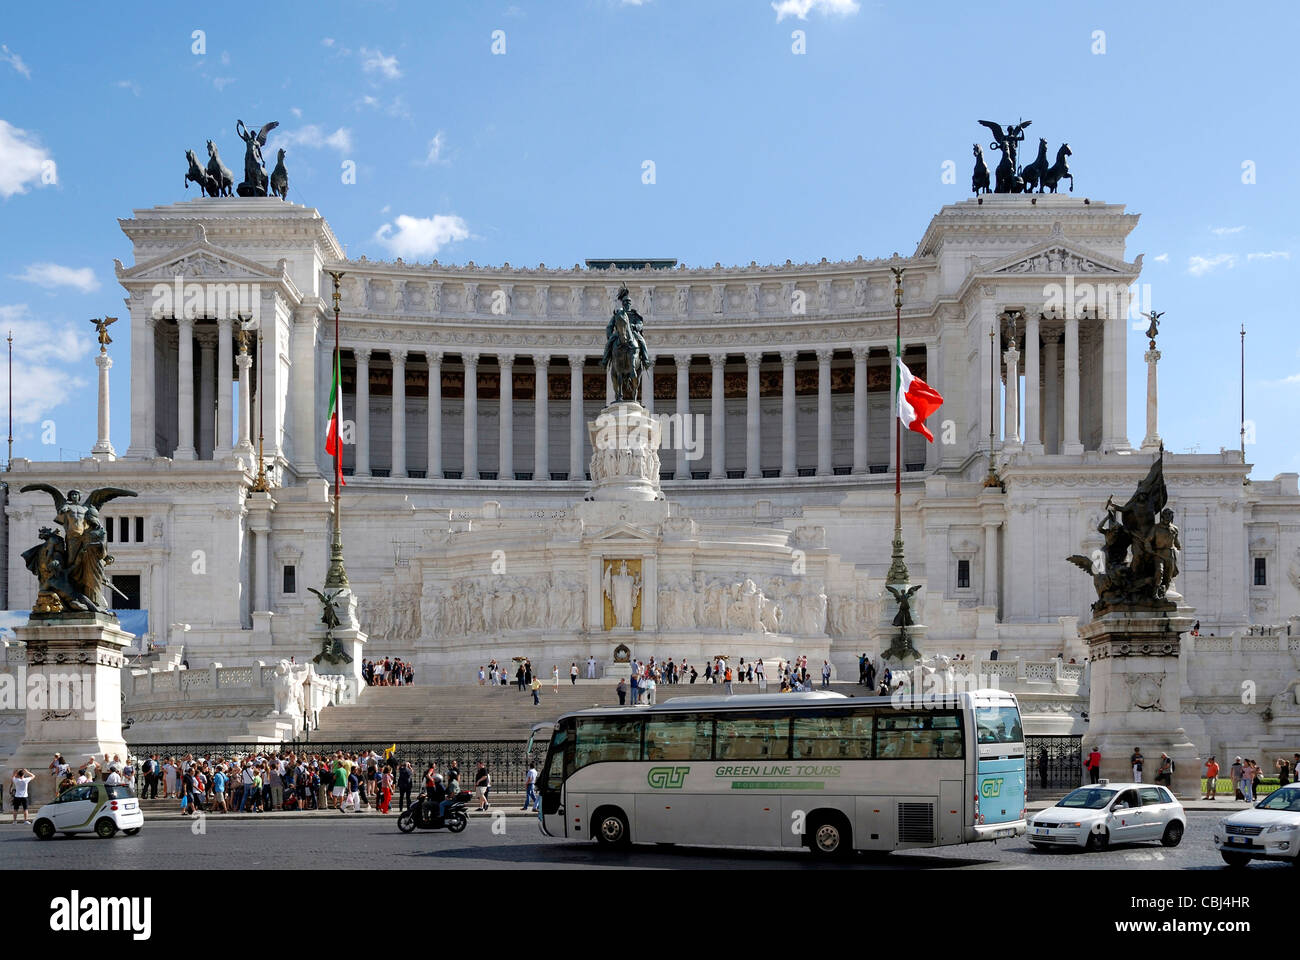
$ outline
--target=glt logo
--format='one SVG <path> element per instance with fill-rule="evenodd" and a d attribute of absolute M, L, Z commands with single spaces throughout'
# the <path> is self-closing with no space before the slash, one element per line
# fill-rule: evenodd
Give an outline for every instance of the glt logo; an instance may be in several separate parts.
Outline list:
<path fill-rule="evenodd" d="M 1004 778 L 986 778 L 981 782 L 980 789 L 980 795 L 984 798 L 992 798 L 1000 795 Z"/>
<path fill-rule="evenodd" d="M 657 789 L 680 789 L 684 784 L 685 777 L 689 772 L 689 767 L 682 766 L 678 767 L 656 767 L 649 770 L 647 776 L 647 782 L 650 787 Z"/>
<path fill-rule="evenodd" d="M 68 897 L 58 897 L 51 900 L 50 930 L 58 932 L 94 932 L 124 931 L 131 932 L 136 941 L 148 940 L 151 935 L 151 897 L 82 897 L 75 888 Z"/>

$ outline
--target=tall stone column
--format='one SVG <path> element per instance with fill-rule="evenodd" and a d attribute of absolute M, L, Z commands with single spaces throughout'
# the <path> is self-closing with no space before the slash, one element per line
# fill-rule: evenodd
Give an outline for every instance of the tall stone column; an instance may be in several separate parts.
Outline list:
<path fill-rule="evenodd" d="M 1077 455 L 1084 452 L 1080 437 L 1079 324 L 1077 317 L 1070 316 L 1065 321 L 1064 381 L 1064 434 L 1061 452 L 1068 455 Z"/>
<path fill-rule="evenodd" d="M 998 522 L 985 519 L 983 523 L 984 537 L 984 577 L 983 606 L 997 607 L 999 598 L 999 579 Z"/>
<path fill-rule="evenodd" d="M 216 381 L 217 395 L 216 434 L 214 459 L 225 459 L 232 454 L 232 386 L 233 346 L 232 333 L 234 321 L 229 317 L 217 319 L 218 340 Z"/>
<path fill-rule="evenodd" d="M 691 355 L 675 355 L 676 371 L 676 412 L 679 423 L 678 436 L 674 438 L 677 446 L 674 479 L 690 479 L 687 449 L 684 439 L 692 427 L 689 421 L 690 412 L 689 405 L 689 371 L 691 363 Z"/>
<path fill-rule="evenodd" d="M 851 471 L 855 474 L 868 474 L 867 451 L 868 444 L 867 361 L 869 350 L 866 346 L 853 347 L 854 367 L 853 462 Z"/>
<path fill-rule="evenodd" d="M 1103 349 L 1102 407 L 1103 413 L 1101 450 L 1106 451 L 1129 450 L 1126 417 L 1126 362 L 1125 353 L 1128 295 L 1126 290 L 1121 296 L 1117 315 L 1102 319 Z"/>
<path fill-rule="evenodd" d="M 428 372 L 427 460 L 426 479 L 443 478 L 442 439 L 442 376 L 441 365 L 443 356 L 440 352 L 428 351 L 426 357 Z"/>
<path fill-rule="evenodd" d="M 464 366 L 464 388 L 463 479 L 476 481 L 479 477 L 478 458 L 478 417 L 477 370 L 479 355 L 475 353 L 462 353 L 462 359 Z"/>
<path fill-rule="evenodd" d="M 389 352 L 392 365 L 391 461 L 390 477 L 407 477 L 406 446 L 406 399 L 405 380 L 407 352 L 399 350 L 394 350 Z"/>
<path fill-rule="evenodd" d="M 98 384 L 98 434 L 97 441 L 91 451 L 92 458 L 99 460 L 115 460 L 115 452 L 110 440 L 110 420 L 109 405 L 110 401 L 109 384 L 109 371 L 113 362 L 103 347 L 94 360 L 99 369 Z"/>
<path fill-rule="evenodd" d="M 176 460 L 196 460 L 194 438 L 194 375 L 193 352 L 194 320 L 183 316 L 177 319 L 178 339 L 178 444 L 172 458 Z"/>
<path fill-rule="evenodd" d="M 816 352 L 818 364 L 817 443 L 817 476 L 828 476 L 832 474 L 831 425 L 831 395 L 830 368 L 833 352 L 827 348 Z"/>
<path fill-rule="evenodd" d="M 1142 451 L 1156 450 L 1162 445 L 1158 432 L 1158 399 L 1157 364 L 1162 355 L 1154 346 L 1154 339 L 1150 348 L 1143 354 L 1148 367 L 1146 410 L 1146 433 L 1141 446 Z"/>
<path fill-rule="evenodd" d="M 795 365 L 797 358 L 797 351 L 782 351 L 780 355 L 782 363 L 782 440 L 781 477 L 797 477 L 796 452 L 796 406 L 795 383 Z"/>
<path fill-rule="evenodd" d="M 355 384 L 355 408 L 353 416 L 355 431 L 355 445 L 354 474 L 359 477 L 367 477 L 371 476 L 370 455 L 370 438 L 369 419 L 370 415 L 369 388 L 369 364 L 371 352 L 368 348 L 354 348 L 353 352 L 356 365 Z"/>
<path fill-rule="evenodd" d="M 752 479 L 761 478 L 761 398 L 760 367 L 763 356 L 761 352 L 749 352 L 745 354 L 747 374 L 746 387 L 746 464 L 745 477 Z"/>
<path fill-rule="evenodd" d="M 263 613 L 270 611 L 269 588 L 269 555 L 271 522 L 270 515 L 274 504 L 269 493 L 251 493 L 246 500 L 248 511 L 248 527 L 252 541 L 253 557 L 253 613 Z"/>
<path fill-rule="evenodd" d="M 1019 395 L 1020 391 L 1018 366 L 1020 353 L 1014 346 L 1014 339 L 1012 345 L 1004 354 L 1006 383 L 1004 396 L 1005 406 L 1004 420 L 1005 424 L 1005 434 L 1004 447 L 1010 449 L 1018 449 L 1020 445 L 1019 416 Z"/>
<path fill-rule="evenodd" d="M 568 356 L 570 368 L 570 429 L 569 480 L 580 481 L 584 479 L 585 471 L 583 460 L 584 415 L 583 410 L 583 375 L 585 356 L 578 354 Z"/>
<path fill-rule="evenodd" d="M 1044 451 L 1040 412 L 1040 320 L 1038 316 L 1027 316 L 1025 323 L 1024 352 L 1025 372 L 1024 397 L 1025 408 L 1024 415 L 1024 433 L 1023 442 L 1028 453 L 1041 455 Z"/>
<path fill-rule="evenodd" d="M 514 480 L 513 393 L 513 376 L 514 354 L 497 355 L 500 374 L 499 401 L 499 425 L 498 480 Z"/>
<path fill-rule="evenodd" d="M 156 412 L 157 408 L 156 387 L 155 336 L 159 320 L 137 307 L 132 309 L 131 326 L 131 360 L 130 393 L 131 398 L 130 421 L 131 436 L 125 457 L 131 459 L 156 458 Z"/>
<path fill-rule="evenodd" d="M 245 350 L 241 350 L 235 359 L 239 372 L 238 438 L 236 452 L 251 457 L 253 450 L 250 435 L 250 408 L 251 404 L 250 389 L 250 371 L 253 361 L 251 355 Z"/>
<path fill-rule="evenodd" d="M 725 461 L 725 384 L 724 378 L 726 354 L 710 354 L 709 358 L 712 372 L 711 391 L 711 460 L 710 479 L 726 479 Z"/>
<path fill-rule="evenodd" d="M 548 373 L 549 355 L 542 354 L 533 356 L 535 376 L 535 405 L 534 468 L 533 472 L 534 480 L 550 480 L 549 465 L 549 377 Z"/>
<path fill-rule="evenodd" d="M 304 304 L 294 308 L 290 342 L 291 368 L 289 375 L 288 413 L 293 431 L 291 454 L 296 471 L 303 476 L 320 475 L 325 438 L 322 425 L 322 410 L 328 410 L 328 391 L 332 388 L 334 356 L 332 338 L 325 344 L 320 343 L 321 318 L 315 305 Z M 229 379 L 228 361 L 221 375 L 224 381 Z M 328 383 L 321 385 L 319 374 L 323 369 Z M 331 464 L 326 466 L 324 476 L 328 477 L 333 468 Z M 318 401 L 320 391 L 327 398 L 323 404 Z"/>
<path fill-rule="evenodd" d="M 1045 453 L 1058 455 L 1061 451 L 1061 403 L 1060 354 L 1061 334 L 1053 332 L 1046 336 L 1044 346 L 1045 387 L 1044 392 L 1044 437 Z"/>
<path fill-rule="evenodd" d="M 202 459 L 212 459 L 214 451 L 215 411 L 214 381 L 215 377 L 215 355 L 216 343 L 212 333 L 205 331 L 199 338 L 200 352 L 198 400 L 199 414 L 199 432 L 197 448 L 198 456 Z"/>

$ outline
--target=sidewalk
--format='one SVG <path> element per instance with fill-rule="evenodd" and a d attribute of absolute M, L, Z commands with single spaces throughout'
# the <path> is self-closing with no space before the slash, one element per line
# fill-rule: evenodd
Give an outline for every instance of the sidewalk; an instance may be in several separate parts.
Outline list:
<path fill-rule="evenodd" d="M 361 811 L 341 813 L 335 809 L 324 809 L 295 811 L 204 813 L 209 820 L 273 820 L 278 821 L 306 819 L 341 819 L 345 817 L 358 817 L 376 820 L 395 820 L 400 812 L 395 800 L 388 814 L 380 814 L 373 805 L 363 807 Z M 489 818 L 499 813 L 509 817 L 521 817 L 536 818 L 538 814 L 534 810 L 522 811 L 523 794 L 494 795 L 491 809 L 480 813 L 472 802 L 467 809 L 470 819 Z M 170 799 L 166 801 L 146 801 L 141 805 L 147 821 L 170 820 L 190 821 L 196 818 L 180 812 L 178 802 Z"/>

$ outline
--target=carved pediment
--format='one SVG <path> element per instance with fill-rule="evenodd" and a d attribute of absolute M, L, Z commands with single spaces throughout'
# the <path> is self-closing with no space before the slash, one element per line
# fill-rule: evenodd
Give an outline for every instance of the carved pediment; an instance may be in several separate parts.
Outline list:
<path fill-rule="evenodd" d="M 658 530 L 646 530 L 625 522 L 617 522 L 592 535 L 588 540 L 593 543 L 612 542 L 623 544 L 630 542 L 653 544 L 659 542 Z"/>
<path fill-rule="evenodd" d="M 1112 260 L 1093 254 L 1078 252 L 1065 245 L 1054 245 L 1037 250 L 1029 255 L 1017 255 L 1013 260 L 992 266 L 988 272 L 1000 275 L 1030 274 L 1035 275 L 1107 275 L 1120 275 L 1122 271 Z"/>
<path fill-rule="evenodd" d="M 210 280 L 216 282 L 260 281 L 275 282 L 285 279 L 283 268 L 270 268 L 214 246 L 201 239 L 185 247 L 168 253 L 161 257 L 127 268 L 115 259 L 115 269 L 118 279 L 123 282 L 136 281 L 170 282 L 177 278 Z"/>

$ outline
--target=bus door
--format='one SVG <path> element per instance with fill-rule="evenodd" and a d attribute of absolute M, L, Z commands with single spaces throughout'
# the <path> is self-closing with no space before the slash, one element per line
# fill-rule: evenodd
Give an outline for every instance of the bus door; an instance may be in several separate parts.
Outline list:
<path fill-rule="evenodd" d="M 573 769 L 574 745 L 573 721 L 558 724 L 552 736 L 545 764 L 539 778 L 541 794 L 540 814 L 543 832 L 549 836 L 564 837 L 569 835 L 567 828 L 567 814 L 565 808 L 566 779 Z"/>

